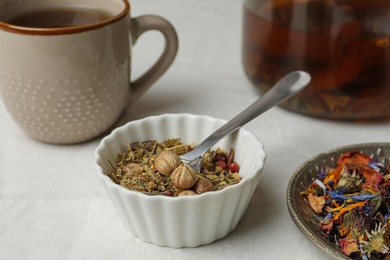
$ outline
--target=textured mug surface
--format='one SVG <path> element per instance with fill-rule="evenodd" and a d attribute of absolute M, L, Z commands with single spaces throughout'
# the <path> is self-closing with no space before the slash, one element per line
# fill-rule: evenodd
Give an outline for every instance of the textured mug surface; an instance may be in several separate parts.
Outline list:
<path fill-rule="evenodd" d="M 173 28 L 168 22 L 158 16 L 149 16 L 131 19 L 129 14 L 130 6 L 126 0 L 103 1 L 82 0 L 64 1 L 27 0 L 17 1 L 6 0 L 0 2 L 0 52 L 2 56 L 0 60 L 0 92 L 5 106 L 17 124 L 29 135 L 44 142 L 65 144 L 86 141 L 101 134 L 111 127 L 126 107 L 162 75 L 172 62 L 176 54 L 177 46 L 177 37 Z M 87 24 L 74 27 L 56 28 L 33 28 L 17 26 L 3 22 L 13 13 L 57 6 L 67 6 L 82 4 L 106 11 L 111 17 L 94 24 Z M 131 45 L 142 32 L 152 29 L 160 30 L 165 36 L 167 46 L 164 54 L 147 75 L 152 78 L 140 80 L 130 85 L 130 75 Z"/>

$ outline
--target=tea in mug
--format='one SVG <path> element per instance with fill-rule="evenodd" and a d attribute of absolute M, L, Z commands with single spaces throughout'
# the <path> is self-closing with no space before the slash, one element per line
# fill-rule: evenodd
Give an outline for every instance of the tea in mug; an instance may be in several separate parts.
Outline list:
<path fill-rule="evenodd" d="M 32 11 L 27 11 L 17 15 L 12 18 L 5 21 L 10 24 L 19 26 L 35 28 L 55 28 L 68 27 L 79 26 L 96 23 L 107 19 L 111 17 L 111 15 L 101 10 L 91 8 L 81 7 L 68 8 L 59 8 L 47 9 Z"/>
<path fill-rule="evenodd" d="M 386 0 L 357 0 L 351 1 L 337 0 L 333 1 L 313 0 L 304 1 L 284 0 L 262 1 L 248 0 L 244 7 L 243 59 L 245 71 L 252 83 L 263 91 L 267 90 L 282 76 L 297 69 L 309 72 L 312 77 L 311 85 L 301 93 L 288 101 L 284 106 L 295 111 L 310 115 L 329 118 L 346 119 L 390 117 L 390 2 Z"/>

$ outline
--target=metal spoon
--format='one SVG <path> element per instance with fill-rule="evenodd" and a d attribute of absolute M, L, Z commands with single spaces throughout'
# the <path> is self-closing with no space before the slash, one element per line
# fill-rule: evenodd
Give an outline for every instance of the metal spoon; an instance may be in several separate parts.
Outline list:
<path fill-rule="evenodd" d="M 189 163 L 196 171 L 200 171 L 200 158 L 216 143 L 227 135 L 236 130 L 261 114 L 271 108 L 277 105 L 301 91 L 301 90 L 307 86 L 311 79 L 310 75 L 303 71 L 295 71 L 286 75 L 279 81 L 267 92 L 246 109 L 221 127 L 208 137 L 193 150 L 180 156 L 183 162 Z"/>

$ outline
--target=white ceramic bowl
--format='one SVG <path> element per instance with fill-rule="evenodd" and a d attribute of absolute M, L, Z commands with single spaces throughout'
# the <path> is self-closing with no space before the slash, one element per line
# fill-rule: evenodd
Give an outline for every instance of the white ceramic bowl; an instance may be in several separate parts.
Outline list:
<path fill-rule="evenodd" d="M 198 144 L 210 134 L 223 125 L 226 121 L 210 117 L 187 114 L 167 114 L 159 116 L 154 116 L 130 122 L 114 131 L 102 140 L 95 152 L 95 160 L 94 165 L 97 170 L 97 174 L 118 212 L 126 228 L 134 235 L 147 242 L 162 246 L 167 246 L 176 248 L 187 247 L 194 247 L 211 243 L 216 240 L 224 237 L 235 228 L 242 217 L 258 184 L 265 161 L 265 153 L 262 145 L 255 136 L 242 128 L 238 131 L 221 140 L 214 148 L 220 147 L 227 152 L 232 146 L 235 150 L 235 160 L 239 163 L 242 179 L 239 183 L 214 192 L 210 192 L 195 196 L 173 197 L 158 195 L 153 196 L 129 190 L 113 182 L 106 174 L 112 168 L 108 161 L 115 162 L 118 154 L 127 150 L 127 145 L 135 141 L 156 140 L 160 142 L 170 138 L 181 138 L 182 142 Z"/>

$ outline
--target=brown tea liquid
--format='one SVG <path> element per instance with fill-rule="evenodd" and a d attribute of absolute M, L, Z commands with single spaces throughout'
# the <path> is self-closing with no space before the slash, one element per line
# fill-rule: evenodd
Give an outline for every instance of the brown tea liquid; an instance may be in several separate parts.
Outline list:
<path fill-rule="evenodd" d="M 13 18 L 8 20 L 7 23 L 19 26 L 35 28 L 56 28 L 77 26 L 91 24 L 99 22 L 109 18 L 110 16 L 109 14 L 103 11 L 90 8 L 81 8 L 77 7 L 72 8 L 70 7 L 68 8 L 60 8 L 46 9 L 34 11 L 26 12 L 18 15 Z"/>
<path fill-rule="evenodd" d="M 390 117 L 390 2 L 379 0 L 371 2 L 367 0 L 339 1 L 308 0 L 304 1 L 282 0 L 269 0 L 256 6 L 244 5 L 244 27 L 243 56 L 244 68 L 250 80 L 263 91 L 267 90 L 280 78 L 287 73 L 298 69 L 307 71 L 312 75 L 312 81 L 309 87 L 283 105 L 288 108 L 306 114 L 322 117 L 342 119 L 350 119 Z"/>

